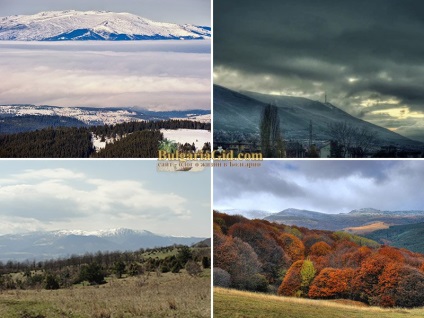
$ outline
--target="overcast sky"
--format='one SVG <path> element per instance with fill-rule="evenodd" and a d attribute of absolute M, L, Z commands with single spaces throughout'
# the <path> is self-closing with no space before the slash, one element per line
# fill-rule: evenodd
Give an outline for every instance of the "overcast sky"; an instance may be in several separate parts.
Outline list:
<path fill-rule="evenodd" d="M 203 41 L 171 41 L 91 42 L 22 42 L 0 41 L 0 105 L 15 104 L 26 104 L 60 106 L 74 106 L 113 107 L 134 106 L 157 111 L 164 110 L 210 109 L 211 92 L 211 44 L 209 40 Z"/>
<path fill-rule="evenodd" d="M 210 237 L 210 169 L 199 172 L 156 172 L 157 161 L 121 160 L 108 161 L 102 160 L 44 161 L 16 161 L 2 160 L 0 167 L 0 234 L 27 232 L 37 230 L 57 230 L 62 229 L 87 231 L 118 228 L 126 228 L 138 230 L 146 230 L 159 234 L 182 236 L 191 236 Z"/>
<path fill-rule="evenodd" d="M 295 208 L 327 213 L 349 212 L 355 209 L 366 208 L 373 208 L 383 210 L 424 210 L 424 197 L 422 193 L 422 185 L 424 178 L 424 161 L 410 160 L 388 161 L 343 160 L 335 161 L 304 161 L 282 160 L 278 161 L 263 161 L 261 167 L 253 168 L 213 168 L 214 210 L 234 209 L 241 210 L 256 210 L 272 212 L 279 212 L 288 208 Z"/>
<path fill-rule="evenodd" d="M 214 0 L 214 82 L 236 90 L 248 90 L 266 93 L 299 96 L 323 101 L 325 91 L 330 102 L 353 115 L 408 136 L 424 141 L 424 22 L 423 18 L 424 0 L 284 0 L 269 0 L 259 3 L 252 0 Z"/>
<path fill-rule="evenodd" d="M 182 24 L 188 23 L 193 24 L 211 26 L 211 0 L 118 0 L 56 0 L 0 0 L 0 16 L 4 16 L 26 14 L 33 14 L 45 11 L 77 10 L 81 11 L 94 10 L 121 12 L 128 12 L 157 21 L 164 22 L 170 22 Z"/>

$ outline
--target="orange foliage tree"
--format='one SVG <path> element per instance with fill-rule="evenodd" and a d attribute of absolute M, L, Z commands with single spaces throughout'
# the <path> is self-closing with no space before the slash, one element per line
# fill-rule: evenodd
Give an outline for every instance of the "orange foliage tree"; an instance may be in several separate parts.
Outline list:
<path fill-rule="evenodd" d="M 304 245 L 300 239 L 292 234 L 286 233 L 284 233 L 280 235 L 279 240 L 281 245 L 280 245 L 287 254 L 290 257 L 293 262 L 304 259 L 304 255 L 305 249 Z"/>
<path fill-rule="evenodd" d="M 324 242 L 321 241 L 316 243 L 311 246 L 309 255 L 318 256 L 326 256 L 331 250 L 331 246 L 325 242 Z"/>
<path fill-rule="evenodd" d="M 342 269 L 324 268 L 316 277 L 313 281 L 310 287 L 308 295 L 311 298 L 341 298 L 350 297 L 351 293 L 351 283 L 353 278 L 355 274 L 355 270 L 351 268 Z"/>
<path fill-rule="evenodd" d="M 262 264 L 263 273 L 271 284 L 278 278 L 281 269 L 288 267 L 290 262 L 285 252 L 277 243 L 273 236 L 274 229 L 268 225 L 261 222 L 252 221 L 249 223 L 238 223 L 231 226 L 228 231 L 228 234 L 234 237 L 238 237 L 245 242 L 249 243 L 254 249 L 259 258 L 259 259 Z"/>
<path fill-rule="evenodd" d="M 303 259 L 298 261 L 294 262 L 287 272 L 282 282 L 277 291 L 278 295 L 287 296 L 295 296 L 301 288 L 302 280 L 301 274 L 300 274 L 303 263 Z"/>

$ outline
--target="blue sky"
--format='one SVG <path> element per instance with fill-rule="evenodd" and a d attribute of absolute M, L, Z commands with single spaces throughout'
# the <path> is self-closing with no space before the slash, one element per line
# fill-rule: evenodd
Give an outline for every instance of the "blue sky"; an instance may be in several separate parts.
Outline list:
<path fill-rule="evenodd" d="M 0 0 L 0 16 L 27 14 L 34 14 L 43 11 L 78 10 L 82 11 L 93 10 L 101 10 L 119 12 L 129 12 L 143 17 L 162 22 L 170 22 L 183 24 L 186 23 L 211 26 L 211 4 L 210 0 L 118 0 L 59 0 Z"/>
<path fill-rule="evenodd" d="M 327 213 L 349 212 L 355 209 L 368 208 L 393 211 L 408 210 L 424 210 L 424 198 L 422 194 L 422 181 L 424 177 L 424 161 L 410 160 L 393 161 L 389 160 L 378 161 L 372 160 L 351 160 L 301 161 L 286 160 L 282 161 L 263 161 L 261 167 L 248 169 L 238 168 L 214 168 L 214 209 L 219 210 L 231 209 L 246 210 L 258 210 L 270 212 L 279 212 L 288 208 L 295 208 Z"/>
<path fill-rule="evenodd" d="M 27 160 L 2 160 L 0 167 L 0 201 L 2 205 L 0 212 L 0 234 L 16 233 L 39 230 L 57 230 L 62 229 L 87 231 L 117 228 L 128 228 L 138 230 L 146 230 L 160 234 L 180 236 L 193 236 L 210 237 L 210 169 L 199 172 L 184 172 L 176 173 L 156 171 L 157 160 L 142 161 L 138 160 L 89 160 L 45 160 L 41 161 Z"/>

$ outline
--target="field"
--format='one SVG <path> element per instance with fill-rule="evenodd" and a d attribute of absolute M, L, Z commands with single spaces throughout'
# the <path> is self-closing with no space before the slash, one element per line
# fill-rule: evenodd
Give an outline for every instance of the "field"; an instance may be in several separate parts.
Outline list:
<path fill-rule="evenodd" d="M 274 317 L 283 318 L 383 318 L 394 318 L 403 317 L 407 318 L 424 317 L 424 308 L 414 309 L 384 309 L 377 307 L 370 307 L 352 302 L 352 304 L 345 300 L 340 303 L 338 301 L 316 300 L 282 297 L 264 294 L 253 293 L 221 288 L 214 288 L 214 318 L 222 318 L 231 317 L 240 318 L 253 317 L 257 318 L 262 317 L 270 318 Z"/>
<path fill-rule="evenodd" d="M 67 289 L 51 290 L 9 290 L 0 292 L 0 317 L 5 318 L 115 318 L 142 317 L 211 317 L 210 305 L 211 301 L 210 292 L 210 270 L 206 270 L 198 277 L 191 277 L 184 270 L 177 274 L 169 273 L 163 273 L 158 276 L 156 273 L 145 274 L 138 277 L 132 277 L 120 279 L 110 278 L 107 284 L 96 286 L 76 286 Z"/>
<path fill-rule="evenodd" d="M 207 130 L 203 130 L 197 129 L 199 130 L 187 129 L 160 129 L 165 139 L 171 140 L 177 143 L 181 143 L 182 144 L 187 143 L 191 144 L 194 143 L 196 148 L 201 150 L 205 142 L 211 142 L 211 132 Z"/>
<path fill-rule="evenodd" d="M 386 229 L 390 228 L 389 227 L 389 224 L 379 221 L 381 222 L 376 222 L 357 227 L 350 227 L 343 229 L 346 231 L 354 234 L 361 235 L 373 232 L 377 230 Z"/>

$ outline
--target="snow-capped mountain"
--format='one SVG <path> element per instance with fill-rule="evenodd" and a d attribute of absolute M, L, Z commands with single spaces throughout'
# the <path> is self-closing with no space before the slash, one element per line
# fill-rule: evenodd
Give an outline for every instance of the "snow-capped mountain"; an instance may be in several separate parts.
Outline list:
<path fill-rule="evenodd" d="M 181 25 L 172 23 L 158 22 L 154 21 L 129 13 L 119 13 L 104 11 L 82 11 L 69 10 L 67 11 L 53 11 L 43 12 L 32 15 L 20 15 L 0 17 L 0 40 L 41 41 L 93 40 L 146 40 L 169 39 L 179 40 L 196 39 L 205 39 L 211 37 L 211 27 L 199 26 L 188 24 Z"/>
<path fill-rule="evenodd" d="M 148 248 L 168 246 L 175 244 L 192 245 L 205 239 L 200 237 L 182 237 L 158 235 L 148 231 L 139 231 L 128 229 L 114 229 L 110 230 L 88 231 L 75 230 L 41 231 L 17 234 L 0 235 L 0 261 L 14 260 L 21 261 L 34 259 L 41 260 L 63 257 L 68 257 L 73 254 L 80 255 L 88 252 L 93 253 L 100 251 L 133 251 L 143 248 Z"/>

